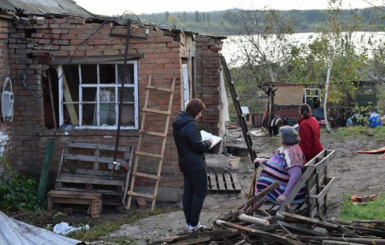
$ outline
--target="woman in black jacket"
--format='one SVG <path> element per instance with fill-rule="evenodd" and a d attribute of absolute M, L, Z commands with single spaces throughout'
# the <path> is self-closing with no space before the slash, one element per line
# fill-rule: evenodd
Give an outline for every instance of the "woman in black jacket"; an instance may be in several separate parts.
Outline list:
<path fill-rule="evenodd" d="M 179 165 L 181 171 L 184 177 L 184 184 L 183 207 L 186 220 L 186 231 L 195 230 L 205 228 L 199 221 L 199 217 L 201 212 L 204 200 L 207 194 L 207 181 L 206 164 L 204 154 L 211 147 L 212 140 L 202 141 L 200 131 L 196 121 L 202 116 L 202 112 L 205 108 L 204 102 L 196 98 L 189 101 L 185 111 L 180 111 L 172 123 L 174 140 L 178 151 Z"/>

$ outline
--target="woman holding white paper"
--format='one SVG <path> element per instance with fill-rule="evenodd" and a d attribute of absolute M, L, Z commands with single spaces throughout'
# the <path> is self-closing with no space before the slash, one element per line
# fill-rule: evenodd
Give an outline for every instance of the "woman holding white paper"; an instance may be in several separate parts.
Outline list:
<path fill-rule="evenodd" d="M 183 208 L 186 220 L 186 231 L 196 230 L 205 228 L 199 221 L 199 217 L 201 212 L 204 200 L 207 194 L 208 189 L 206 166 L 204 152 L 208 151 L 212 143 L 212 139 L 203 141 L 200 132 L 200 130 L 196 121 L 202 116 L 202 112 L 205 108 L 204 104 L 201 100 L 194 98 L 188 103 L 185 111 L 180 111 L 172 123 L 174 140 L 178 151 L 179 165 L 180 169 L 183 174 L 184 178 Z"/>

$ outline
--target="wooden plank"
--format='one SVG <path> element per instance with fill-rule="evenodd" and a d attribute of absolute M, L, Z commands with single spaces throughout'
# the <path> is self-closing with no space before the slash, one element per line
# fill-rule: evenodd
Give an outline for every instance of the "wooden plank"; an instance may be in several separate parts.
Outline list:
<path fill-rule="evenodd" d="M 324 158 L 323 160 L 315 164 L 316 168 L 316 171 L 317 173 L 324 170 L 327 164 L 332 160 L 334 156 L 335 150 L 334 150 L 330 152 L 328 152 L 328 153 Z"/>
<path fill-rule="evenodd" d="M 283 226 L 292 231 L 298 232 L 300 234 L 305 234 L 319 236 L 323 236 L 327 235 L 325 233 L 312 230 L 308 229 L 303 226 L 298 226 L 294 224 L 292 224 L 282 221 L 277 221 L 277 223 L 281 224 Z"/>
<path fill-rule="evenodd" d="M 99 170 L 99 162 L 94 162 L 93 165 L 93 170 Z M 100 150 L 98 149 L 94 151 L 94 155 L 97 157 L 101 156 L 100 155 Z"/>
<path fill-rule="evenodd" d="M 217 183 L 218 183 L 219 190 L 226 190 L 225 183 L 223 177 L 224 176 L 220 173 L 216 174 Z"/>
<path fill-rule="evenodd" d="M 226 173 L 223 174 L 223 175 L 226 188 L 229 191 L 233 191 L 234 189 L 230 174 Z"/>
<path fill-rule="evenodd" d="M 65 104 L 67 108 L 68 112 L 70 116 L 71 121 L 73 125 L 78 125 L 79 123 L 78 116 L 75 109 L 74 104 L 70 103 L 73 102 L 71 92 L 70 92 L 66 78 L 66 77 L 63 72 L 62 80 L 63 82 L 63 86 L 62 88 L 64 96 L 66 102 L 71 102 L 67 104 Z"/>
<path fill-rule="evenodd" d="M 131 172 L 133 157 L 133 151 L 129 152 L 125 152 L 125 156 L 124 154 L 125 159 L 129 158 L 128 167 L 128 171 L 126 172 L 125 181 L 124 189 L 123 190 L 122 203 L 127 210 L 127 205 L 126 201 L 128 188 L 129 181 L 130 175 L 131 177 Z"/>
<path fill-rule="evenodd" d="M 53 94 L 52 85 L 51 76 L 49 75 L 47 76 L 48 82 L 49 90 L 51 106 L 53 120 L 54 124 L 54 128 L 57 129 L 58 127 L 57 128 L 57 123 L 55 107 L 54 99 Z"/>
<path fill-rule="evenodd" d="M 157 90 L 171 93 L 175 90 L 173 88 L 171 89 L 163 87 L 159 87 L 151 85 L 147 85 L 146 88 L 154 90 Z"/>
<path fill-rule="evenodd" d="M 238 177 L 236 173 L 232 173 L 231 175 L 233 182 L 235 190 L 239 191 L 243 190 L 242 189 L 239 183 Z"/>
<path fill-rule="evenodd" d="M 115 146 L 113 145 L 101 144 L 97 144 L 85 142 L 73 141 L 67 141 L 64 145 L 70 148 L 89 149 L 95 149 L 110 151 L 115 151 Z M 132 149 L 132 147 L 130 146 L 119 146 L 118 149 L 119 152 L 130 152 Z"/>
<path fill-rule="evenodd" d="M 85 175 L 98 176 L 106 178 L 110 177 L 110 171 L 104 170 L 98 170 L 86 169 L 76 168 L 76 172 L 75 174 Z M 125 178 L 127 172 L 122 169 L 120 169 L 116 171 L 114 175 L 114 179 L 124 179 L 124 176 Z M 61 173 L 74 174 L 73 171 L 75 170 L 71 169 L 63 168 Z"/>
<path fill-rule="evenodd" d="M 75 192 L 67 191 L 51 190 L 48 194 L 49 196 L 58 197 L 67 197 L 69 196 L 74 198 L 93 199 L 101 198 L 103 194 L 91 192 Z"/>
<path fill-rule="evenodd" d="M 68 160 L 72 160 L 88 162 L 95 162 L 104 163 L 108 164 L 113 162 L 113 158 L 109 157 L 103 157 L 84 155 L 77 155 L 69 153 L 65 153 L 64 156 L 64 158 Z M 117 162 L 128 165 L 127 164 L 126 161 L 122 159 L 117 159 Z"/>
<path fill-rule="evenodd" d="M 279 209 L 279 211 L 283 211 L 285 209 L 285 205 L 290 205 L 299 191 L 303 186 L 306 182 L 313 171 L 314 171 L 315 167 L 311 165 L 309 165 L 306 170 L 302 175 L 295 186 L 293 188 L 291 192 L 283 203 Z"/>
<path fill-rule="evenodd" d="M 319 200 L 323 198 L 325 196 L 332 186 L 335 180 L 335 178 L 331 178 L 326 187 L 324 188 L 323 189 L 317 196 L 311 196 L 317 198 L 317 200 Z"/>
<path fill-rule="evenodd" d="M 171 114 L 171 111 L 162 111 L 154 109 L 144 108 L 143 107 L 143 112 L 147 112 L 156 114 L 169 115 Z"/>
<path fill-rule="evenodd" d="M 277 235 L 266 232 L 259 230 L 229 222 L 220 220 L 216 220 L 216 224 L 227 227 L 236 229 L 240 231 L 243 231 L 254 236 L 267 238 L 268 239 L 272 241 L 277 242 L 280 244 L 301 245 L 302 245 L 302 243 L 298 241 L 296 241 L 292 239 Z"/>
<path fill-rule="evenodd" d="M 153 136 L 157 136 L 165 138 L 167 137 L 167 134 L 153 131 L 143 130 L 139 130 L 139 133 L 151 135 Z"/>
<path fill-rule="evenodd" d="M 216 190 L 214 191 L 218 190 L 217 182 L 215 176 L 215 175 L 216 174 L 213 173 L 209 174 L 209 175 L 211 186 L 210 190 L 211 189 L 212 190 Z"/>
<path fill-rule="evenodd" d="M 124 61 L 124 56 L 118 56 L 114 55 L 112 56 L 88 56 L 84 57 L 76 56 L 75 57 L 65 56 L 60 57 L 60 56 L 55 57 L 55 59 L 47 59 L 48 64 L 62 65 L 66 65 L 74 63 L 75 64 L 116 64 L 118 61 L 119 63 Z M 143 54 L 134 53 L 132 54 L 128 54 L 127 60 L 134 59 L 143 58 Z"/>
<path fill-rule="evenodd" d="M 329 229 L 339 230 L 341 226 L 342 225 L 340 225 L 325 221 L 321 221 L 317 219 L 310 218 L 299 215 L 293 214 L 286 212 L 285 213 L 284 211 L 279 213 L 283 216 L 284 216 L 284 220 L 287 221 L 291 222 L 295 222 L 299 223 L 316 225 L 324 228 Z"/>
<path fill-rule="evenodd" d="M 74 204 L 89 205 L 91 204 L 91 199 L 82 199 L 67 197 L 52 197 L 52 203 L 70 204 Z"/>
<path fill-rule="evenodd" d="M 154 154 L 147 152 L 140 151 L 136 151 L 136 155 L 148 156 L 150 157 L 159 158 L 163 158 L 163 155 L 159 154 Z"/>
<path fill-rule="evenodd" d="M 153 195 L 152 195 L 141 193 L 130 191 L 129 190 L 127 194 L 129 194 L 127 195 L 142 197 L 152 199 L 157 198 Z"/>
<path fill-rule="evenodd" d="M 123 180 L 110 179 L 106 178 L 106 179 L 93 176 L 76 174 L 68 174 L 64 173 L 66 174 L 62 174 L 57 178 L 57 182 L 80 183 L 89 184 L 109 185 L 110 186 L 123 186 L 124 182 Z"/>
<path fill-rule="evenodd" d="M 318 162 L 320 161 L 320 159 L 324 158 L 325 154 L 326 154 L 326 150 L 321 151 L 318 155 L 317 155 L 311 159 L 311 160 L 307 162 L 305 166 L 309 166 L 314 165 Z"/>
<path fill-rule="evenodd" d="M 103 194 L 110 196 L 122 196 L 122 194 L 123 193 L 110 190 L 104 189 L 94 189 L 93 192 Z M 56 190 L 65 191 L 71 191 L 82 192 L 86 192 L 86 190 L 87 189 L 78 187 L 79 188 L 74 187 L 70 187 L 63 185 L 65 186 L 59 187 L 61 188 Z"/>
<path fill-rule="evenodd" d="M 161 177 L 157 175 L 148 174 L 140 172 L 136 172 L 135 175 L 136 176 L 147 178 L 153 179 L 160 180 Z"/>

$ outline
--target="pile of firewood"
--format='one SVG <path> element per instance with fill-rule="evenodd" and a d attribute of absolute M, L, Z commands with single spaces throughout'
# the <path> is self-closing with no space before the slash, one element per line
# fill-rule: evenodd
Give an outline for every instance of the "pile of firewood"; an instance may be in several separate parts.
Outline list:
<path fill-rule="evenodd" d="M 280 212 L 272 216 L 262 209 L 263 200 L 259 201 L 260 199 L 272 190 L 276 188 L 274 184 L 262 192 L 255 196 L 235 210 L 231 210 L 214 221 L 214 228 L 209 231 L 199 231 L 191 232 L 169 237 L 153 240 L 153 244 L 163 243 L 172 244 L 238 244 L 291 244 L 295 245 L 312 244 L 346 245 L 355 244 L 385 244 L 385 221 L 355 221 L 349 222 L 322 220 L 307 217 L 287 212 Z M 265 215 L 257 217 L 253 214 L 257 211 Z"/>

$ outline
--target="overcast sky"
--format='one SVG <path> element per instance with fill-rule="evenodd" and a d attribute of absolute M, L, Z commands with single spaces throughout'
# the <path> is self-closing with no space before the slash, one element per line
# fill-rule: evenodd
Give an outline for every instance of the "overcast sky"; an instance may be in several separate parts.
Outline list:
<path fill-rule="evenodd" d="M 286 10 L 297 9 L 301 10 L 310 9 L 326 9 L 328 0 L 189 0 L 185 1 L 177 0 L 100 0 L 75 0 L 77 4 L 94 14 L 107 15 L 119 15 L 126 11 L 130 11 L 136 14 L 149 13 L 184 11 L 208 11 L 225 10 L 233 8 L 250 9 L 260 9 L 266 6 L 275 9 Z M 344 8 L 363 8 L 372 6 L 368 2 L 379 5 L 384 1 L 380 0 L 344 0 Z"/>

